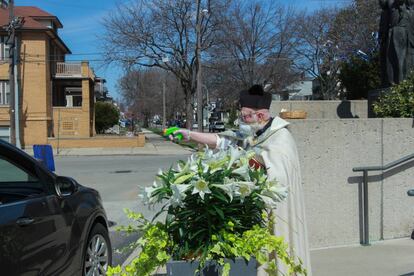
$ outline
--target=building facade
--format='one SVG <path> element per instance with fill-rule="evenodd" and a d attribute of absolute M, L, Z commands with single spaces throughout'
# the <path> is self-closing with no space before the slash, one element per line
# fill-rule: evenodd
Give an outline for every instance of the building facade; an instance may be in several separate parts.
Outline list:
<path fill-rule="evenodd" d="M 28 147 L 34 144 L 47 144 L 50 139 L 73 137 L 86 138 L 95 135 L 94 118 L 94 98 L 95 75 L 87 61 L 81 62 L 65 62 L 65 56 L 72 53 L 59 36 L 58 32 L 63 26 L 57 17 L 46 12 L 36 7 L 15 7 L 15 15 L 24 18 L 24 24 L 17 32 L 17 44 L 19 55 L 17 66 L 17 85 L 16 90 L 19 95 L 19 113 L 20 117 L 19 124 L 20 139 L 22 146 Z M 9 79 L 9 58 L 7 40 L 7 33 L 4 28 L 8 23 L 8 10 L 0 7 L 0 23 L 4 31 L 0 31 L 0 139 L 8 139 L 10 126 L 9 105 L 10 98 Z"/>

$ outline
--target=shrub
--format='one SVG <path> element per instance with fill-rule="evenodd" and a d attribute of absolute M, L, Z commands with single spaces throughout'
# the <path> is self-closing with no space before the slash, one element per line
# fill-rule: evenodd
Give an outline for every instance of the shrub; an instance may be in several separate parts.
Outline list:
<path fill-rule="evenodd" d="M 118 123 L 120 115 L 119 111 L 113 104 L 106 102 L 97 102 L 95 105 L 95 124 L 96 132 L 98 133 L 102 133 L 107 129 L 113 126 Z"/>
<path fill-rule="evenodd" d="M 414 71 L 404 81 L 399 84 L 392 87 L 388 90 L 382 93 L 377 101 L 373 107 L 375 114 L 379 117 L 409 118 L 413 117 L 414 113 Z"/>

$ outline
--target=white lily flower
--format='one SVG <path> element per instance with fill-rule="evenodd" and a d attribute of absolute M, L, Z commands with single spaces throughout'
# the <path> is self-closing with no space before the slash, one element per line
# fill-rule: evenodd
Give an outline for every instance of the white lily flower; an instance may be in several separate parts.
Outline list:
<path fill-rule="evenodd" d="M 197 192 L 204 201 L 204 195 L 208 193 L 211 193 L 211 191 L 209 188 L 208 184 L 205 180 L 201 179 L 199 179 L 193 183 L 194 188 L 192 194 L 197 194 Z"/>
<path fill-rule="evenodd" d="M 236 186 L 235 187 L 234 183 L 229 183 L 227 184 L 213 184 L 212 186 L 216 187 L 224 191 L 230 199 L 230 203 L 233 199 L 233 195 L 235 194 Z"/>
<path fill-rule="evenodd" d="M 230 169 L 232 165 L 233 165 L 236 160 L 239 160 L 242 155 L 242 151 L 237 147 L 230 146 L 229 148 L 230 154 L 230 160 L 228 164 L 227 169 Z"/>
<path fill-rule="evenodd" d="M 197 160 L 195 154 L 192 154 L 189 158 L 188 163 L 187 163 L 189 166 L 189 170 L 192 171 L 197 171 L 198 166 L 197 165 Z"/>
<path fill-rule="evenodd" d="M 169 202 L 173 207 L 182 206 L 184 200 L 186 196 L 185 193 L 190 187 L 192 185 L 186 184 L 173 184 L 171 185 L 172 195 L 169 201 Z"/>
<path fill-rule="evenodd" d="M 272 206 L 276 206 L 276 203 L 283 201 L 288 195 L 288 191 L 287 187 L 281 185 L 275 180 L 271 180 L 273 181 L 267 181 L 266 183 L 266 187 L 261 193 L 261 195 L 267 197 L 266 199 L 267 201 L 269 197 L 273 202 Z"/>
<path fill-rule="evenodd" d="M 244 164 L 244 165 L 232 171 L 233 174 L 236 174 L 242 176 L 246 181 L 250 181 L 249 170 L 248 164 Z"/>
<path fill-rule="evenodd" d="M 208 163 L 207 163 L 203 161 L 201 163 L 203 169 L 203 173 L 207 173 L 209 169 L 209 167 Z"/>
<path fill-rule="evenodd" d="M 162 187 L 162 181 L 161 183 L 157 177 L 156 180 L 153 181 L 153 183 L 152 187 L 156 189 Z"/>
<path fill-rule="evenodd" d="M 183 168 L 180 163 L 179 161 L 177 164 L 177 172 L 181 172 L 183 169 Z"/>
<path fill-rule="evenodd" d="M 211 173 L 215 173 L 216 172 L 224 169 L 223 167 L 227 162 L 227 160 L 225 159 L 223 159 L 218 161 L 214 160 L 213 160 L 207 163 Z"/>
<path fill-rule="evenodd" d="M 190 164 L 188 162 L 183 166 L 185 167 L 181 167 L 179 164 L 177 165 L 178 173 L 174 174 L 175 178 L 177 178 L 190 172 Z"/>
<path fill-rule="evenodd" d="M 141 198 L 142 198 L 145 205 L 154 204 L 156 201 L 156 197 L 152 197 L 152 193 L 157 189 L 153 187 L 145 187 L 144 189 L 144 193 L 138 196 Z"/>
<path fill-rule="evenodd" d="M 209 148 L 207 147 L 209 146 L 206 146 L 204 151 L 203 158 L 205 160 L 212 159 L 214 155 L 214 151 Z"/>
<path fill-rule="evenodd" d="M 288 195 L 288 190 L 286 187 L 279 185 L 275 186 L 273 186 L 266 189 L 261 192 L 261 195 L 267 196 L 271 198 L 276 202 L 280 202 L 284 200 Z"/>
<path fill-rule="evenodd" d="M 252 182 L 236 182 L 237 187 L 236 194 L 237 195 L 241 197 L 243 199 L 251 194 L 255 187 L 255 184 Z"/>
<path fill-rule="evenodd" d="M 258 195 L 263 201 L 265 204 L 267 208 L 275 209 L 277 206 L 276 202 L 271 198 L 267 196 L 262 195 Z"/>

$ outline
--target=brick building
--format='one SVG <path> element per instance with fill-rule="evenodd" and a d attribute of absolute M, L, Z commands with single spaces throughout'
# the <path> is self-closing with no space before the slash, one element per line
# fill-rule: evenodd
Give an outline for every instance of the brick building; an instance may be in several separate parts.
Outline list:
<path fill-rule="evenodd" d="M 45 144 L 56 138 L 86 138 L 94 136 L 94 97 L 95 75 L 87 62 L 69 63 L 65 61 L 65 55 L 72 53 L 59 36 L 58 32 L 63 26 L 57 17 L 36 7 L 22 7 L 16 6 L 14 15 L 24 17 L 24 24 L 17 32 L 17 43 L 20 54 L 20 61 L 18 65 L 18 89 L 20 97 L 20 133 L 22 145 L 26 147 L 35 144 Z M 8 23 L 8 10 L 0 7 L 0 26 L 4 26 L 0 33 L 0 138 L 8 140 L 10 123 L 9 110 L 9 68 L 8 47 L 6 43 L 7 33 L 4 28 Z"/>

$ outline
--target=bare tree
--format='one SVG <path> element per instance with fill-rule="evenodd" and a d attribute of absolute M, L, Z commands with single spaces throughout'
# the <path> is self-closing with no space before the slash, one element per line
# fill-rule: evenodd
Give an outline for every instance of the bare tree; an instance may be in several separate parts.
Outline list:
<path fill-rule="evenodd" d="M 377 50 L 378 46 L 377 36 L 379 28 L 379 22 L 381 10 L 378 3 L 378 0 L 354 0 L 351 4 L 339 10 L 331 28 L 331 33 L 336 43 L 339 47 L 343 55 L 347 57 L 358 53 L 358 50 L 368 55 Z"/>
<path fill-rule="evenodd" d="M 244 0 L 233 2 L 228 10 L 223 13 L 224 24 L 222 28 L 218 33 L 217 39 L 219 43 L 210 53 L 215 58 L 212 60 L 219 60 L 216 67 L 220 70 L 224 70 L 233 79 L 233 83 L 237 83 L 242 87 L 247 87 L 257 83 L 271 82 L 285 80 L 289 78 L 279 76 L 293 73 L 288 70 L 280 70 L 282 67 L 286 69 L 286 65 L 290 66 L 296 44 L 297 31 L 295 23 L 297 13 L 293 8 L 285 6 L 277 2 L 270 0 L 261 1 L 257 0 L 252 1 Z M 283 87 L 290 83 L 277 83 Z"/>
<path fill-rule="evenodd" d="M 298 20 L 297 24 L 299 28 L 298 36 L 300 41 L 299 46 L 296 50 L 297 52 L 297 58 L 294 63 L 296 67 L 310 76 L 318 80 L 320 88 L 320 93 L 323 99 L 336 99 L 338 92 L 337 88 L 340 63 L 341 63 L 339 49 L 338 45 L 335 42 L 335 35 L 330 33 L 337 13 L 336 9 L 325 8 L 317 11 L 311 14 L 305 14 Z"/>
<path fill-rule="evenodd" d="M 192 97 L 196 90 L 196 62 L 195 58 L 196 36 L 195 22 L 196 18 L 196 3 L 192 0 L 150 0 L 135 0 L 135 2 L 119 6 L 105 21 L 106 34 L 104 38 L 107 62 L 117 62 L 129 67 L 157 67 L 170 72 L 178 79 L 185 95 L 187 122 L 187 128 L 192 125 Z M 215 15 L 226 9 L 226 0 L 211 2 L 207 0 L 202 2 L 204 12 L 200 19 L 201 31 L 201 53 L 211 48 L 215 41 L 213 35 L 220 24 L 220 17 Z"/>
<path fill-rule="evenodd" d="M 132 70 L 128 72 L 119 80 L 118 85 L 125 103 L 130 111 L 133 110 L 135 114 L 139 114 L 146 127 L 149 121 L 156 115 L 161 115 L 163 107 L 162 102 L 162 87 L 160 84 L 160 80 L 166 80 L 166 107 L 167 119 L 174 118 L 177 113 L 182 114 L 185 112 L 184 97 L 181 86 L 175 77 L 158 69 L 143 69 L 139 70 Z"/>
<path fill-rule="evenodd" d="M 339 77 L 339 71 L 341 64 L 348 61 L 352 56 L 359 55 L 365 58 L 372 55 L 377 50 L 378 44 L 376 38 L 376 34 L 378 29 L 380 9 L 379 10 L 377 0 L 354 0 L 351 4 L 340 9 L 332 8 L 327 8 L 316 11 L 312 14 L 304 15 L 299 21 L 298 25 L 300 28 L 299 36 L 301 45 L 297 48 L 298 58 L 295 62 L 297 67 L 318 80 L 319 84 L 320 96 L 324 99 L 335 99 L 340 96 Z"/>

